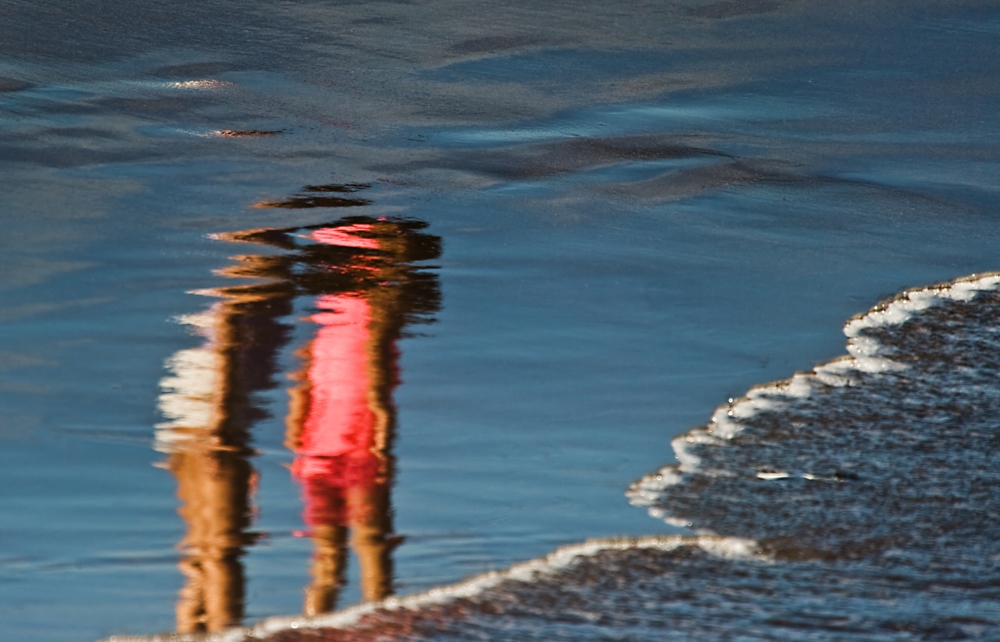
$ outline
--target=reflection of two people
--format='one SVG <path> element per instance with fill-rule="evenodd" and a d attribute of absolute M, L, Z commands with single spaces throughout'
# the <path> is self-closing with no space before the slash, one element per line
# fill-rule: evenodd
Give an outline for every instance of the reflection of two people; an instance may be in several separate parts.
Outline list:
<path fill-rule="evenodd" d="M 391 592 L 391 550 L 394 545 L 389 493 L 393 472 L 392 443 L 396 415 L 391 396 L 398 379 L 396 343 L 406 323 L 426 319 L 440 304 L 436 277 L 412 264 L 440 255 L 439 239 L 420 232 L 423 222 L 351 217 L 329 225 L 282 230 L 264 229 L 224 235 L 225 240 L 263 244 L 279 252 L 235 257 L 237 263 L 222 272 L 229 277 L 260 279 L 257 283 L 213 290 L 220 300 L 203 314 L 185 318 L 207 338 L 203 347 L 178 353 L 169 363 L 174 375 L 164 380 L 161 410 L 171 421 L 158 429 L 158 446 L 171 454 L 167 465 L 177 478 L 187 532 L 181 568 L 187 579 L 178 603 L 178 631 L 216 630 L 241 621 L 244 584 L 239 556 L 254 537 L 246 531 L 251 521 L 249 496 L 256 478 L 249 463 L 249 425 L 264 415 L 254 403 L 254 393 L 274 386 L 276 355 L 290 331 L 277 320 L 290 313 L 295 296 L 314 296 L 316 312 L 308 318 L 319 326 L 312 340 L 297 352 L 304 362 L 296 374 L 286 426 L 286 443 L 295 453 L 291 474 L 302 484 L 306 522 L 315 547 L 311 585 L 306 589 L 305 613 L 311 615 L 331 610 L 344 579 L 348 543 L 360 561 L 362 598 L 377 601 Z"/>

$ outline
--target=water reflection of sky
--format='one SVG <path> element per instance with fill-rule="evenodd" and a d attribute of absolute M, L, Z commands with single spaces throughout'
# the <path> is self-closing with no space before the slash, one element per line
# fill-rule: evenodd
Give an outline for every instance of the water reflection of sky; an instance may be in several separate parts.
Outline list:
<path fill-rule="evenodd" d="M 450 5 L 444 12 L 416 11 L 416 5 L 322 3 L 287 4 L 285 16 L 266 16 L 269 6 L 236 12 L 205 1 L 197 18 L 169 9 L 178 28 L 163 29 L 162 14 L 142 4 L 129 8 L 133 32 L 115 43 L 94 26 L 107 23 L 122 7 L 112 1 L 88 4 L 86 10 L 44 2 L 11 5 L 10 21 L 0 21 L 1 75 L 26 80 L 13 91 L 0 79 L 0 559 L 4 627 L 23 640 L 145 633 L 174 627 L 173 604 L 183 581 L 175 548 L 187 526 L 177 517 L 177 478 L 148 465 L 165 457 L 150 448 L 164 360 L 206 341 L 165 320 L 211 313 L 211 301 L 184 293 L 242 283 L 212 271 L 259 264 L 230 260 L 234 245 L 204 238 L 224 230 L 295 229 L 330 220 L 302 207 L 252 209 L 251 204 L 299 197 L 367 198 L 376 217 L 397 212 L 429 222 L 447 240 L 440 275 L 447 302 L 431 335 L 399 342 L 406 383 L 395 390 L 399 425 L 394 527 L 408 538 L 394 553 L 397 587 L 404 594 L 536 556 L 591 536 L 648 533 L 659 525 L 629 506 L 622 491 L 638 476 L 672 457 L 669 440 L 748 387 L 831 357 L 843 348 L 838 328 L 883 294 L 996 267 L 996 10 L 932 1 L 919 17 L 890 6 L 776 4 L 767 16 L 723 16 L 736 3 L 715 3 L 716 17 L 686 15 L 680 5 L 660 5 L 656 20 L 612 5 Z M 314 545 L 303 522 L 300 489 L 286 467 L 295 455 L 284 444 L 289 399 L 282 376 L 301 372 L 306 361 L 291 352 L 310 344 L 322 324 L 296 320 L 313 315 L 318 292 L 296 295 L 271 386 L 249 405 L 271 415 L 251 421 L 252 525 L 240 529 L 267 534 L 243 550 L 247 618 L 300 611 Z M 573 147 L 523 148 L 580 135 L 588 138 L 648 137 L 726 155 L 680 160 L 573 159 Z M 651 43 L 652 48 L 688 48 L 658 71 L 617 54 Z M 592 81 L 560 48 L 593 62 L 595 50 L 612 56 L 627 74 L 623 86 L 604 66 Z M 371 181 L 363 194 L 289 192 L 328 181 Z M 342 588 L 341 604 L 361 599 L 356 563 Z M 494 57 L 500 76 L 480 76 L 467 56 Z M 538 175 L 533 152 L 551 153 L 561 173 Z M 247 242 L 245 255 L 269 256 L 297 251 Z M 192 136 L 226 130 L 284 132 L 268 137 Z M 532 57 L 566 64 L 572 74 L 531 68 Z M 206 79 L 234 83 L 214 90 L 172 86 Z M 525 27 L 527 36 L 493 38 L 494 31 Z M 465 74 L 429 81 L 436 69 Z"/>

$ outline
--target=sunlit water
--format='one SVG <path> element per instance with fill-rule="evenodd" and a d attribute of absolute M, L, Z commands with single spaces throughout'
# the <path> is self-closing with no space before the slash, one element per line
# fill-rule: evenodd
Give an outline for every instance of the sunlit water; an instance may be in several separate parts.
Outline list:
<path fill-rule="evenodd" d="M 789 639 L 995 637 L 999 616 L 989 535 L 997 519 L 988 493 L 993 399 L 995 294 L 935 304 L 901 324 L 865 330 L 909 369 L 863 373 L 750 418 L 728 444 L 697 443 L 677 476 L 672 441 L 709 420 L 719 403 L 842 354 L 844 321 L 895 292 L 996 269 L 998 16 L 989 3 L 817 7 L 795 2 L 652 3 L 629 10 L 573 3 L 474 10 L 459 3 L 329 5 L 304 1 L 271 8 L 180 4 L 166 14 L 154 5 L 4 5 L 0 29 L 0 324 L 0 629 L 19 640 L 75 640 L 272 622 L 271 632 L 299 620 L 265 618 L 326 611 L 396 594 L 419 608 L 334 620 L 360 628 L 329 634 L 478 639 L 693 638 Z M 490 572 L 460 599 L 426 600 L 426 591 Z M 876 511 L 887 487 L 903 494 Z"/>

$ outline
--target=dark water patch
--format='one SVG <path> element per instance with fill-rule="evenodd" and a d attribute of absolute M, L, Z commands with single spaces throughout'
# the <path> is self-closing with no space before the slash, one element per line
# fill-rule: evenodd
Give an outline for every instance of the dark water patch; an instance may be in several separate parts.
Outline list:
<path fill-rule="evenodd" d="M 354 193 L 371 187 L 371 184 L 365 183 L 347 183 L 344 184 L 307 185 L 302 189 L 307 192 L 328 193 Z"/>
<path fill-rule="evenodd" d="M 884 195 L 902 206 L 912 208 L 919 203 L 921 208 L 943 209 L 955 205 L 940 194 L 928 193 L 921 184 L 894 185 L 876 179 L 883 177 L 858 177 L 816 174 L 812 168 L 788 161 L 746 158 L 721 163 L 709 162 L 663 165 L 631 166 L 614 176 L 605 176 L 597 190 L 610 195 L 633 198 L 651 203 L 676 201 L 720 190 L 749 187 L 781 190 L 792 189 L 804 190 L 833 188 Z"/>
<path fill-rule="evenodd" d="M 65 127 L 53 127 L 45 131 L 45 138 L 52 137 L 73 139 L 80 140 L 113 140 L 122 138 L 121 132 L 95 127 L 80 127 L 69 126 Z M 11 136 L 12 140 L 29 138 L 27 134 L 22 136 Z"/>
<path fill-rule="evenodd" d="M 781 8 L 786 3 L 767 0 L 726 0 L 719 2 L 715 2 L 686 10 L 688 14 L 695 17 L 715 19 L 727 19 L 742 16 L 763 14 L 773 12 Z"/>
<path fill-rule="evenodd" d="M 514 82 L 530 84 L 558 81 L 563 82 L 572 78 L 592 80 L 611 77 L 619 79 L 631 76 L 661 73 L 665 68 L 669 68 L 675 56 L 672 52 L 663 50 L 594 50 L 578 48 L 559 48 L 540 51 L 501 55 L 453 63 L 422 73 L 425 79 L 443 82 L 458 83 L 475 81 L 486 82 Z"/>
<path fill-rule="evenodd" d="M 82 168 L 114 163 L 140 162 L 154 160 L 160 155 L 132 148 L 106 150 L 90 149 L 65 145 L 53 145 L 35 149 L 26 148 L 22 146 L 0 144 L 0 163 L 19 164 L 30 164 L 47 167 L 60 168 Z"/>
<path fill-rule="evenodd" d="M 175 78 L 182 78 L 186 79 L 200 77 L 215 76 L 226 72 L 243 70 L 245 66 L 237 63 L 215 61 L 211 62 L 198 62 L 171 64 L 159 67 L 153 70 L 151 75 L 158 77 Z"/>
<path fill-rule="evenodd" d="M 226 130 L 219 130 L 218 135 L 222 137 L 233 138 L 241 138 L 245 137 L 249 138 L 262 137 L 269 137 L 278 135 L 284 133 L 284 130 L 262 130 L 258 129 L 238 130 L 224 129 Z"/>
<path fill-rule="evenodd" d="M 753 185 L 789 185 L 814 186 L 825 181 L 821 178 L 801 175 L 794 172 L 795 168 L 787 164 L 762 161 L 749 161 L 740 160 L 724 163 L 670 168 L 654 177 L 636 181 L 623 180 L 603 185 L 599 189 L 608 193 L 652 201 L 667 201 L 678 200 L 706 192 L 738 186 Z"/>
<path fill-rule="evenodd" d="M 0 93 L 19 91 L 33 87 L 34 85 L 28 82 L 12 78 L 9 78 L 0 76 Z"/>
<path fill-rule="evenodd" d="M 374 17 L 358 19 L 353 21 L 353 24 L 362 25 L 368 25 L 387 26 L 397 24 L 401 22 L 401 19 L 388 16 L 374 16 Z"/>
<path fill-rule="evenodd" d="M 533 36 L 517 35 L 493 35 L 467 39 L 448 48 L 450 52 L 461 54 L 469 54 L 490 53 L 528 47 L 538 44 L 542 39 Z"/>
<path fill-rule="evenodd" d="M 458 151 L 439 161 L 422 161 L 409 165 L 408 169 L 440 167 L 473 172 L 500 179 L 512 181 L 531 181 L 620 164 L 675 160 L 730 158 L 728 154 L 710 149 L 685 145 L 682 139 L 663 135 L 596 137 L 575 137 L 540 143 L 526 143 L 510 146 L 478 150 L 474 152 Z"/>
<path fill-rule="evenodd" d="M 260 208 L 272 208 L 295 209 L 356 207 L 371 204 L 370 200 L 358 197 L 332 196 L 324 194 L 352 194 L 360 190 L 369 188 L 371 184 L 353 183 L 346 184 L 308 185 L 303 188 L 302 193 L 279 200 L 266 200 L 257 202 L 253 207 Z"/>
<path fill-rule="evenodd" d="M 259 32 L 262 25 L 273 25 L 281 15 L 272 11 L 267 19 L 254 11 L 241 10 L 235 11 L 221 3 L 182 2 L 168 6 L 152 2 L 138 2 L 127 7 L 98 0 L 87 0 L 69 5 L 51 0 L 27 3 L 5 3 L 4 19 L 0 25 L 0 51 L 11 57 L 30 55 L 85 62 L 102 61 L 128 55 L 141 55 L 160 48 L 198 47 L 210 50 L 221 42 L 253 42 L 252 34 Z"/>
<path fill-rule="evenodd" d="M 150 117 L 177 117 L 183 112 L 210 104 L 211 100 L 202 96 L 186 95 L 188 96 L 154 96 L 132 97 L 114 97 L 95 100 L 95 107 L 102 111 L 106 110 Z"/>

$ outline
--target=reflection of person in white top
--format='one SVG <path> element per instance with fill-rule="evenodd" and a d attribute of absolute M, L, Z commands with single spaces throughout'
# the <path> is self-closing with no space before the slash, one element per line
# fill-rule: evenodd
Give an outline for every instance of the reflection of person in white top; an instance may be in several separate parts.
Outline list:
<path fill-rule="evenodd" d="M 248 429 L 253 420 L 263 414 L 252 403 L 253 391 L 273 386 L 274 353 L 284 341 L 285 330 L 274 319 L 282 312 L 290 312 L 290 308 L 248 293 L 219 292 L 224 298 L 204 313 L 183 318 L 206 338 L 203 346 L 179 352 L 167 363 L 173 375 L 161 381 L 160 411 L 168 421 L 157 426 L 156 447 L 170 455 L 165 465 L 176 477 L 181 505 L 179 511 L 188 528 L 179 548 L 184 552 L 179 566 L 186 579 L 177 604 L 177 631 L 185 633 L 219 630 L 242 621 L 244 580 L 240 556 L 254 537 L 246 532 L 251 520 L 250 494 L 257 478 L 249 462 Z"/>

